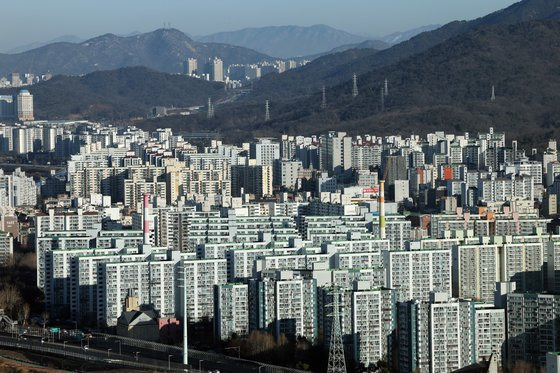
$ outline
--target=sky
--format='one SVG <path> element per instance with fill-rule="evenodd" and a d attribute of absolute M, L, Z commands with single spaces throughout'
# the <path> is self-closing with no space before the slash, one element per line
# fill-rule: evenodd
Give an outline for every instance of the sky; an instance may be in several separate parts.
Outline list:
<path fill-rule="evenodd" d="M 204 35 L 222 31 L 229 31 L 250 27 L 277 25 L 295 25 L 306 26 L 316 24 L 324 24 L 353 33 L 370 37 L 386 35 L 398 31 L 404 31 L 431 24 L 443 24 L 455 20 L 469 20 L 506 7 L 516 2 L 511 0 L 199 0 L 195 1 L 187 0 L 18 0 L 4 2 L 0 24 L 0 51 L 6 51 L 17 46 L 47 41 L 66 34 L 87 38 L 107 33 L 126 34 L 137 31 L 146 32 L 162 27 L 165 21 L 172 26 L 192 35 Z"/>

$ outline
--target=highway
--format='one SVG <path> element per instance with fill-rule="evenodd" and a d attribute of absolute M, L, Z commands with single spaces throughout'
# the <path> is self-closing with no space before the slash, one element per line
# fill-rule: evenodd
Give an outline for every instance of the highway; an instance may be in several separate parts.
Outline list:
<path fill-rule="evenodd" d="M 244 372 L 267 373 L 305 373 L 302 371 L 228 356 L 216 353 L 200 351 L 189 349 L 189 366 L 182 365 L 182 351 L 180 347 L 113 335 L 97 333 L 85 334 L 78 330 L 61 330 L 56 333 L 50 333 L 48 329 L 17 326 L 12 330 L 7 328 L 0 332 L 0 346 L 8 347 L 37 352 L 43 355 L 56 355 L 110 366 L 163 371 L 215 372 L 226 373 Z"/>
<path fill-rule="evenodd" d="M 47 355 L 56 355 L 81 360 L 97 362 L 101 364 L 106 364 L 111 366 L 137 369 L 142 370 L 164 370 L 180 372 L 193 370 L 187 370 L 183 364 L 170 361 L 164 361 L 157 359 L 146 358 L 135 352 L 126 354 L 124 350 L 122 354 L 104 349 L 100 349 L 88 346 L 87 342 L 81 341 L 83 346 L 73 344 L 67 341 L 53 342 L 48 342 L 44 339 L 22 335 L 13 337 L 6 333 L 0 334 L 0 346 L 32 351 Z M 201 372 L 207 372 L 204 368 Z"/>
<path fill-rule="evenodd" d="M 12 170 L 18 168 L 20 168 L 25 171 L 26 170 L 40 170 L 45 171 L 54 170 L 58 171 L 59 170 L 65 169 L 66 166 L 62 165 L 45 165 L 26 163 L 0 163 L 0 168 L 5 169 Z"/>

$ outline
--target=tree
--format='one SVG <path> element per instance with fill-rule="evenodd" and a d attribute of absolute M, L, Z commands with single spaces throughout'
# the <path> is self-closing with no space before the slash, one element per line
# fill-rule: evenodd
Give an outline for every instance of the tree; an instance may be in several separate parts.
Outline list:
<path fill-rule="evenodd" d="M 50 315 L 49 314 L 46 310 L 42 312 L 41 317 L 42 315 L 43 329 L 47 328 L 46 327 L 47 322 L 48 323 Z"/>
<path fill-rule="evenodd" d="M 29 303 L 24 303 L 20 309 L 18 313 L 18 318 L 20 322 L 24 325 L 27 325 L 29 319 L 31 307 L 30 307 Z"/>
<path fill-rule="evenodd" d="M 15 285 L 9 284 L 3 287 L 0 291 L 0 308 L 4 310 L 10 317 L 15 318 L 15 313 L 23 301 L 21 293 Z"/>

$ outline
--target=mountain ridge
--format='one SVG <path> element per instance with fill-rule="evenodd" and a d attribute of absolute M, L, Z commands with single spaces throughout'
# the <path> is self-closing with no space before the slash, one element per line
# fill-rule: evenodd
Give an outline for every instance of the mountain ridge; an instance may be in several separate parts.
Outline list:
<path fill-rule="evenodd" d="M 323 85 L 333 86 L 345 81 L 350 81 L 354 73 L 359 75 L 397 62 L 403 59 L 425 51 L 453 37 L 476 29 L 485 25 L 504 24 L 514 24 L 526 21 L 542 19 L 560 19 L 560 0 L 523 0 L 508 7 L 470 21 L 453 21 L 435 30 L 422 33 L 406 41 L 381 51 L 372 51 L 354 58 L 351 56 L 331 55 L 343 63 L 330 62 L 330 57 L 326 56 L 307 65 L 303 68 L 289 71 L 282 75 L 274 74 L 267 75 L 254 84 L 255 89 L 248 99 L 261 101 L 265 99 L 275 99 L 281 97 L 305 96 L 320 89 Z M 340 53 L 353 53 L 352 50 Z M 292 84 L 296 80 L 298 84 Z"/>
<path fill-rule="evenodd" d="M 0 54 L 0 76 L 9 74 L 14 71 L 31 71 L 37 74 L 49 72 L 53 74 L 76 75 L 81 75 L 101 70 L 112 70 L 124 67 L 143 66 L 163 72 L 172 73 L 182 72 L 182 63 L 189 57 L 197 58 L 201 63 L 205 60 L 215 57 L 221 58 L 226 66 L 230 64 L 241 63 L 254 63 L 264 61 L 274 61 L 272 57 L 245 48 L 213 43 L 199 43 L 194 41 L 181 31 L 174 29 L 159 29 L 148 33 L 124 37 L 109 33 L 92 38 L 78 44 L 61 42 L 40 47 L 29 51 L 16 54 Z"/>
<path fill-rule="evenodd" d="M 359 76 L 360 95 L 353 99 L 351 81 L 327 89 L 327 110 L 321 110 L 321 92 L 302 100 L 295 98 L 290 101 L 270 101 L 271 121 L 264 122 L 264 105 L 260 103 L 248 103 L 243 107 L 227 106 L 216 108 L 216 120 L 208 121 L 200 115 L 180 124 L 165 120 L 147 121 L 144 128 L 166 125 L 194 130 L 202 128 L 221 131 L 229 137 L 267 136 L 283 134 L 314 134 L 331 130 L 341 130 L 350 133 L 366 133 L 381 135 L 392 133 L 421 134 L 440 129 L 463 132 L 483 131 L 492 125 L 497 130 L 509 130 L 524 138 L 528 143 L 542 141 L 548 137 L 560 136 L 560 98 L 556 93 L 560 88 L 560 69 L 556 63 L 560 58 L 560 21 L 529 21 L 515 25 L 499 25 L 487 26 L 455 37 L 425 52 L 405 59 L 399 63 Z M 389 95 L 385 99 L 385 110 L 381 111 L 380 93 L 385 77 L 389 82 Z M 496 87 L 496 101 L 490 101 L 492 85 Z"/>
<path fill-rule="evenodd" d="M 362 36 L 356 35 L 321 24 L 309 26 L 298 26 L 294 25 L 278 26 L 255 27 L 245 28 L 240 30 L 221 32 L 197 38 L 198 41 L 205 42 L 217 42 L 240 46 L 259 51 L 262 53 L 280 58 L 300 58 L 305 56 L 318 54 L 327 52 L 337 47 L 344 45 L 360 43 L 369 39 Z"/>
<path fill-rule="evenodd" d="M 206 104 L 207 97 L 211 97 L 216 100 L 226 95 L 223 84 L 206 81 L 181 75 L 174 75 L 163 73 L 143 67 L 128 67 L 115 70 L 95 72 L 81 76 L 56 76 L 49 80 L 26 88 L 34 95 L 35 116 L 40 119 L 68 119 L 81 118 L 97 120 L 116 118 L 126 120 L 133 117 L 145 117 L 153 106 L 179 107 L 202 106 Z M 18 88 L 0 90 L 0 94 L 17 94 Z"/>

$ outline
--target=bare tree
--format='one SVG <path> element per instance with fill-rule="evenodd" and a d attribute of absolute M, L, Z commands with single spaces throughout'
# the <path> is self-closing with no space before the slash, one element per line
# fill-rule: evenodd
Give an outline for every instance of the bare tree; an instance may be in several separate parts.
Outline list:
<path fill-rule="evenodd" d="M 46 310 L 42 312 L 41 317 L 42 315 L 43 329 L 47 328 L 46 327 L 47 322 L 48 323 L 50 315 L 49 314 Z"/>
<path fill-rule="evenodd" d="M 17 287 L 11 284 L 7 284 L 0 291 L 0 308 L 4 309 L 5 312 L 12 317 L 16 316 L 15 314 L 20 305 L 22 304 L 23 300 L 21 293 Z"/>
<path fill-rule="evenodd" d="M 20 309 L 19 314 L 19 316 L 18 314 L 20 320 L 24 326 L 28 324 L 28 322 L 30 314 L 31 307 L 30 306 L 28 303 L 24 303 Z"/>

